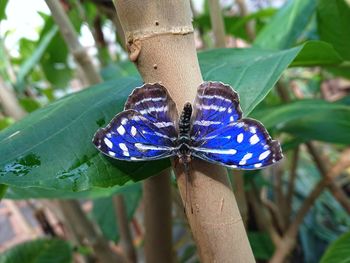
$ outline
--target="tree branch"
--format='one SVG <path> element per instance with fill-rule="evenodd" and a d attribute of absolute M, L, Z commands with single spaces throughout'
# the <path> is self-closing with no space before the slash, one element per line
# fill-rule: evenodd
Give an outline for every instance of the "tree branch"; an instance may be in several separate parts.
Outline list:
<path fill-rule="evenodd" d="M 200 71 L 195 48 L 191 18 L 191 11 L 189 1 L 183 0 L 145 1 L 126 1 L 116 0 L 116 9 L 125 33 L 128 44 L 129 56 L 135 63 L 145 82 L 161 82 L 168 90 L 180 111 L 186 101 L 193 101 L 196 94 L 196 89 L 203 81 Z M 198 160 L 191 161 L 189 193 L 192 197 L 192 203 L 194 211 L 187 214 L 194 238 L 197 244 L 199 255 L 202 262 L 230 262 L 234 257 L 237 262 L 255 262 L 245 231 L 240 214 L 226 174 L 226 169 Z M 184 203 L 186 194 L 186 184 L 185 175 L 182 165 L 176 164 L 175 171 L 179 189 Z"/>
<path fill-rule="evenodd" d="M 118 227 L 120 235 L 120 240 L 119 242 L 123 248 L 123 250 L 128 259 L 130 263 L 136 263 L 137 261 L 137 257 L 135 249 L 133 243 L 127 215 L 127 210 L 125 205 L 125 201 L 122 195 L 116 195 L 112 198 L 115 211 L 116 218 L 118 219 Z"/>
<path fill-rule="evenodd" d="M 95 68 L 90 57 L 88 55 L 84 47 L 79 43 L 77 35 L 66 13 L 61 4 L 59 0 L 45 0 L 48 6 L 55 21 L 58 26 L 63 37 L 65 41 L 77 64 L 80 66 L 89 85 L 100 83 L 102 80 L 98 72 Z"/>
<path fill-rule="evenodd" d="M 208 1 L 209 7 L 209 15 L 210 13 L 211 24 L 214 36 L 215 43 L 215 47 L 220 48 L 222 48 L 226 46 L 225 35 L 225 27 L 223 18 L 222 14 L 219 0 L 210 0 Z"/>

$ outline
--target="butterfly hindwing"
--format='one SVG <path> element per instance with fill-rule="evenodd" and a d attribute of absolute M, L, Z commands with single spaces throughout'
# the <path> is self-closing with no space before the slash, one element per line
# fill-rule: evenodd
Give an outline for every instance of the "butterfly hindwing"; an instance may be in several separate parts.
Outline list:
<path fill-rule="evenodd" d="M 126 110 L 116 115 L 106 127 L 97 131 L 93 139 L 93 142 L 100 151 L 109 156 L 116 159 L 129 161 L 152 160 L 164 158 L 174 155 L 175 146 L 173 138 L 168 136 L 150 121 L 138 112 L 134 110 Z"/>
<path fill-rule="evenodd" d="M 177 133 L 176 128 L 178 117 L 176 106 L 174 102 L 168 93 L 165 87 L 158 83 L 150 84 L 149 83 L 135 89 L 129 97 L 125 105 L 125 110 L 132 109 L 138 112 L 147 119 L 160 129 L 163 133 L 175 139 L 177 138 Z"/>
<path fill-rule="evenodd" d="M 283 157 L 279 143 L 277 141 L 273 141 L 266 130 L 260 122 L 252 119 L 242 119 L 236 122 L 232 122 L 225 127 L 214 131 L 208 134 L 200 140 L 193 142 L 192 149 L 192 155 L 201 159 L 211 162 L 220 164 L 231 168 L 244 169 L 255 169 L 268 166 L 278 161 Z"/>
<path fill-rule="evenodd" d="M 214 131 L 225 127 L 231 122 L 238 121 L 242 116 L 242 112 L 240 108 L 238 95 L 231 87 L 220 82 L 204 82 L 198 87 L 197 94 L 194 105 L 194 113 L 192 121 L 191 140 L 200 140 L 201 138 Z"/>

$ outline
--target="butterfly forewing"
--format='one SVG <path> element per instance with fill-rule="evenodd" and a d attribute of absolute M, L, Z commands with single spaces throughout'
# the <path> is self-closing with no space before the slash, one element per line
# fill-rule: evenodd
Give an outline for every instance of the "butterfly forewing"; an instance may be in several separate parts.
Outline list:
<path fill-rule="evenodd" d="M 200 85 L 197 91 L 197 94 L 194 105 L 194 113 L 192 123 L 191 139 L 195 141 L 204 137 L 208 134 L 214 131 L 227 126 L 231 122 L 239 120 L 241 118 L 242 114 L 239 104 L 239 99 L 237 93 L 230 88 L 231 87 L 220 82 L 205 82 Z"/>
<path fill-rule="evenodd" d="M 93 142 L 98 149 L 105 154 L 113 158 L 123 160 L 129 161 L 152 160 L 164 158 L 171 156 L 175 154 L 174 139 L 163 133 L 163 131 L 138 112 L 134 110 L 126 110 L 115 116 L 106 128 L 100 129 L 94 136 Z"/>
<path fill-rule="evenodd" d="M 141 87 L 135 89 L 129 97 L 125 105 L 125 110 L 132 109 L 138 112 L 151 122 L 158 127 L 161 132 L 162 133 L 174 139 L 174 141 L 177 137 L 176 124 L 177 126 L 178 115 L 175 103 L 169 95 L 165 87 L 158 83 L 152 84 L 145 84 Z"/>

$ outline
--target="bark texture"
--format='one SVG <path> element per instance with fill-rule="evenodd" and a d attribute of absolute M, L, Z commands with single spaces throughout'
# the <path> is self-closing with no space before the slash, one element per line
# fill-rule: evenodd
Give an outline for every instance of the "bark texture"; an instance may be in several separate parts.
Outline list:
<path fill-rule="evenodd" d="M 189 1 L 182 0 L 172 1 L 168 0 L 160 1 L 125 1 L 117 0 L 115 3 L 118 15 L 125 33 L 130 60 L 134 61 L 145 82 L 160 82 L 165 86 L 176 103 L 180 112 L 185 102 L 194 100 L 196 89 L 203 81 L 200 71 L 194 42 L 191 12 Z M 193 214 L 188 208 L 187 215 L 198 249 L 201 262 L 254 262 L 254 258 L 245 232 L 243 223 L 231 188 L 227 176 L 226 169 L 198 160 L 192 160 L 191 165 L 189 191 L 192 201 L 187 207 L 193 207 Z M 184 203 L 186 195 L 186 180 L 183 168 L 175 159 L 173 164 L 177 178 L 180 192 Z"/>

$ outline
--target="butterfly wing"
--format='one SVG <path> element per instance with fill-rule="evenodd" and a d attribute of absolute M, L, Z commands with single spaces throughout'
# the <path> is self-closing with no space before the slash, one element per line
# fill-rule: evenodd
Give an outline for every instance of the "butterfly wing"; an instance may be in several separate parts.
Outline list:
<path fill-rule="evenodd" d="M 169 157 L 175 155 L 175 149 L 174 140 L 170 137 L 162 133 L 160 129 L 139 113 L 133 110 L 126 110 L 115 116 L 105 129 L 103 128 L 97 131 L 93 138 L 93 142 L 97 148 L 99 150 L 106 155 L 119 160 L 133 161 L 154 160 Z"/>
<path fill-rule="evenodd" d="M 113 158 L 122 160 L 133 161 L 161 159 L 175 155 L 175 140 L 177 139 L 176 122 L 177 115 L 176 106 L 170 97 L 166 89 L 158 83 L 153 84 L 146 84 L 141 87 L 135 89 L 129 97 L 125 105 L 125 110 L 114 117 L 107 127 L 99 130 L 94 137 L 93 142 L 101 152 Z"/>
<path fill-rule="evenodd" d="M 231 87 L 220 82 L 204 82 L 198 87 L 197 94 L 194 105 L 194 112 L 192 121 L 191 140 L 200 140 L 213 131 L 226 127 L 229 123 L 237 121 L 242 118 L 242 112 L 240 108 L 238 95 Z"/>
<path fill-rule="evenodd" d="M 140 113 L 144 117 L 154 124 L 159 129 L 161 133 L 167 135 L 175 140 L 177 137 L 177 132 L 176 127 L 178 118 L 178 114 L 175 103 L 170 96 L 167 91 L 165 87 L 158 83 L 151 84 L 147 83 L 140 87 L 135 89 L 129 97 L 125 105 L 125 110 L 132 109 Z"/>
<path fill-rule="evenodd" d="M 192 155 L 201 159 L 226 166 L 230 168 L 245 169 L 252 169 L 263 168 L 281 160 L 283 156 L 279 142 L 272 140 L 267 131 L 261 123 L 255 120 L 246 118 L 238 121 L 229 123 L 226 127 L 214 131 L 197 141 L 194 141 L 192 147 Z"/>

